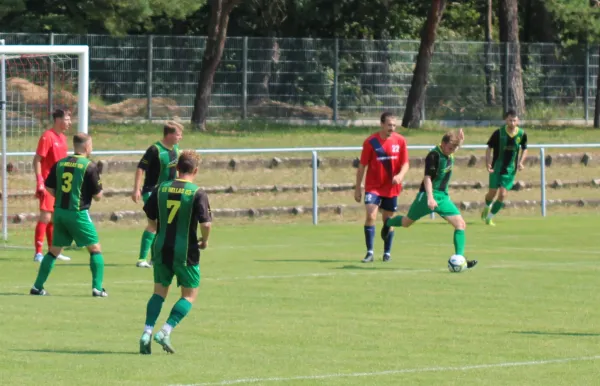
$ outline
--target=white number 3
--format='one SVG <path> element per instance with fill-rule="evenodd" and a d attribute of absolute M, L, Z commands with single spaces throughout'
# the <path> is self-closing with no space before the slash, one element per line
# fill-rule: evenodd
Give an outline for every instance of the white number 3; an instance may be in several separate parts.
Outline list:
<path fill-rule="evenodd" d="M 392 145 L 392 152 L 394 153 L 398 153 L 400 149 L 400 145 Z"/>

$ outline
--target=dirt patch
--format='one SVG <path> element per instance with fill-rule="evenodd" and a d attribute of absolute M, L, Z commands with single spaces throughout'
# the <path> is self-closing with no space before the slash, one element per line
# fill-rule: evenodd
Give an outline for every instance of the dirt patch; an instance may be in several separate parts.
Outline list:
<path fill-rule="evenodd" d="M 28 111 L 39 115 L 40 120 L 46 118 L 46 107 L 48 103 L 48 88 L 33 83 L 26 79 L 16 77 L 12 77 L 7 80 L 9 92 L 9 105 L 12 99 L 17 99 L 16 103 L 29 106 Z M 130 98 L 110 105 L 101 105 L 90 102 L 89 105 L 90 115 L 95 119 L 115 120 L 125 118 L 145 117 L 147 114 L 147 98 Z M 152 99 L 152 104 L 153 114 L 160 116 L 172 116 L 180 114 L 180 109 L 175 100 L 169 98 L 157 97 Z M 55 105 L 61 105 L 70 108 L 76 115 L 77 96 L 70 92 L 65 90 L 56 90 L 53 96 Z M 15 118 L 18 116 L 17 112 L 12 111 L 11 116 Z"/>
<path fill-rule="evenodd" d="M 283 117 L 290 118 L 313 119 L 331 119 L 333 114 L 332 108 L 325 106 L 310 106 L 294 105 L 282 102 L 264 99 L 259 101 L 249 102 L 248 107 L 249 115 L 256 117 Z"/>

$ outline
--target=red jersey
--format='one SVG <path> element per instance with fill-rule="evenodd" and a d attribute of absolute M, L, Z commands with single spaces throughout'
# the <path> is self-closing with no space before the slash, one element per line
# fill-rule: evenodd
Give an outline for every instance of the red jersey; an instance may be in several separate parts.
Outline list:
<path fill-rule="evenodd" d="M 46 179 L 53 165 L 61 159 L 67 156 L 68 149 L 66 137 L 63 133 L 59 133 L 53 129 L 48 129 L 41 136 L 38 143 L 36 154 L 41 157 L 41 174 L 44 180 Z"/>
<path fill-rule="evenodd" d="M 367 167 L 365 183 L 365 192 L 376 194 L 382 197 L 394 197 L 399 195 L 402 189 L 402 185 L 396 185 L 392 184 L 393 177 L 399 173 L 403 165 L 409 161 L 406 141 L 403 136 L 394 131 L 389 138 L 383 139 L 379 133 L 375 133 L 364 141 L 361 156 L 360 163 Z"/>

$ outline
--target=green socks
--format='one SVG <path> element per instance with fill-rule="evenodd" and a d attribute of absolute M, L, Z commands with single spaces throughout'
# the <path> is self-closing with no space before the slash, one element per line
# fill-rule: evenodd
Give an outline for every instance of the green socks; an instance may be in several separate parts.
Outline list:
<path fill-rule="evenodd" d="M 144 230 L 141 241 L 140 249 L 139 260 L 146 260 L 148 253 L 149 252 L 155 237 L 155 234 L 150 232 L 146 230 Z"/>
<path fill-rule="evenodd" d="M 44 284 L 46 281 L 54 266 L 56 261 L 56 257 L 49 252 L 44 256 L 40 266 L 37 277 L 34 284 L 34 287 L 39 290 L 43 289 Z"/>
<path fill-rule="evenodd" d="M 98 291 L 102 291 L 103 286 L 104 266 L 104 262 L 103 257 L 101 253 L 96 252 L 90 254 L 90 267 L 92 274 L 92 287 Z"/>
<path fill-rule="evenodd" d="M 404 216 L 400 215 L 398 215 L 387 220 L 386 225 L 391 227 L 395 227 L 402 226 L 402 221 Z"/>
<path fill-rule="evenodd" d="M 504 207 L 504 203 L 503 202 L 495 201 L 492 206 L 491 211 L 492 214 L 495 215 Z"/>
<path fill-rule="evenodd" d="M 170 314 L 166 322 L 166 324 L 173 328 L 179 324 L 184 317 L 188 314 L 192 307 L 192 303 L 187 300 L 181 297 L 175 304 L 172 309 Z M 166 331 L 169 332 L 171 331 Z"/>
<path fill-rule="evenodd" d="M 492 204 L 493 200 L 491 200 L 485 199 L 485 203 L 488 208 L 491 204 Z"/>
<path fill-rule="evenodd" d="M 149 300 L 147 305 L 146 318 L 145 325 L 150 327 L 154 326 L 158 317 L 159 316 L 165 299 L 158 295 L 154 293 Z"/>
<path fill-rule="evenodd" d="M 465 231 L 463 230 L 455 230 L 454 235 L 454 240 L 455 254 L 458 255 L 464 256 L 465 244 Z"/>

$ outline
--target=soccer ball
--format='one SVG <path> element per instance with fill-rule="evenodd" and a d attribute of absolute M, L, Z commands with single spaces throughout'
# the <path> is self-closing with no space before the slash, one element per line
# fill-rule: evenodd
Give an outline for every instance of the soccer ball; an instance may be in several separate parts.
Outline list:
<path fill-rule="evenodd" d="M 467 263 L 465 257 L 460 255 L 454 255 L 449 258 L 448 263 L 448 270 L 453 273 L 457 273 L 462 272 L 462 271 L 467 269 Z"/>

